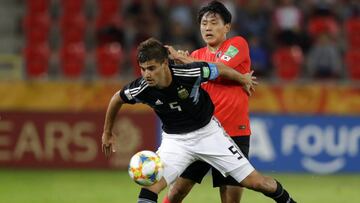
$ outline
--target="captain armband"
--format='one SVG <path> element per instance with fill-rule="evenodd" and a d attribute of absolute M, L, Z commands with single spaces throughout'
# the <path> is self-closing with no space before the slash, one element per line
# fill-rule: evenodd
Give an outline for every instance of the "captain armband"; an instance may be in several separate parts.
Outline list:
<path fill-rule="evenodd" d="M 209 80 L 213 80 L 217 78 L 219 75 L 219 73 L 217 65 L 212 63 L 208 63 L 210 72 L 209 79 Z"/>

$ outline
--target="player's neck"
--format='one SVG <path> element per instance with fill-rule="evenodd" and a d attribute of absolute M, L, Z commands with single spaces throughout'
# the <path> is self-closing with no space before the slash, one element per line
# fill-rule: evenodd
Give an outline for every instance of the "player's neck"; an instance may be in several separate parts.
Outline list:
<path fill-rule="evenodd" d="M 212 53 L 216 53 L 216 52 L 220 47 L 222 44 L 226 39 L 225 39 L 220 42 L 216 44 L 211 44 L 213 45 L 207 44 L 207 46 L 208 50 Z"/>
<path fill-rule="evenodd" d="M 170 68 L 167 68 L 166 73 L 165 71 L 165 76 L 163 78 L 159 83 L 157 86 L 158 89 L 162 89 L 166 88 L 170 86 L 172 82 L 172 77 L 171 73 Z"/>

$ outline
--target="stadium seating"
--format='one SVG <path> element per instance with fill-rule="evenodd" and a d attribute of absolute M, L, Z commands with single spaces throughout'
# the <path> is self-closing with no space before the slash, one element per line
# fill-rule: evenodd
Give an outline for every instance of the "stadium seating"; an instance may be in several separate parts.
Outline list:
<path fill-rule="evenodd" d="M 105 44 L 101 46 L 97 47 L 96 51 L 97 71 L 100 77 L 110 77 L 114 76 L 119 73 L 123 59 L 121 47 L 119 43 L 108 43 L 110 44 Z"/>
<path fill-rule="evenodd" d="M 360 48 L 360 17 L 355 17 L 351 18 L 346 21 L 345 22 L 345 28 L 348 44 L 349 47 L 354 48 Z"/>
<path fill-rule="evenodd" d="M 24 16 L 23 23 L 23 27 L 25 35 L 25 37 L 27 41 L 36 42 L 42 42 L 40 43 L 47 41 L 50 29 L 51 22 L 50 17 L 47 13 L 38 13 L 33 14 L 28 14 Z"/>
<path fill-rule="evenodd" d="M 339 26 L 335 19 L 333 17 L 327 16 L 318 16 L 310 19 L 308 25 L 308 31 L 310 35 L 313 39 L 315 39 L 319 36 L 324 33 L 327 33 L 331 35 L 332 36 L 337 36 L 339 32 Z"/>
<path fill-rule="evenodd" d="M 113 26 L 117 27 L 121 27 L 122 23 L 122 19 L 120 15 L 119 14 L 119 10 L 120 2 L 118 1 L 103 0 L 99 0 L 97 1 L 98 7 L 98 13 L 96 18 L 96 22 L 95 22 L 97 30 L 110 25 Z"/>
<path fill-rule="evenodd" d="M 141 70 L 137 60 L 137 49 L 134 45 L 134 48 L 133 46 L 130 52 L 130 60 L 134 71 L 133 71 L 135 76 L 137 77 L 141 76 Z"/>
<path fill-rule="evenodd" d="M 74 14 L 81 13 L 83 10 L 85 1 L 83 0 L 61 0 L 61 6 L 66 13 L 69 14 Z"/>
<path fill-rule="evenodd" d="M 26 0 L 26 3 L 27 13 L 33 14 L 34 13 L 45 13 L 49 11 L 49 7 L 51 2 L 51 0 Z"/>
<path fill-rule="evenodd" d="M 27 75 L 29 78 L 40 77 L 45 75 L 48 73 L 49 59 L 50 55 L 50 51 L 49 47 L 47 43 L 38 43 L 34 44 L 28 43 L 24 49 L 23 53 L 25 61 L 26 71 Z"/>
<path fill-rule="evenodd" d="M 119 11 L 120 5 L 120 1 L 110 0 L 97 0 L 97 4 L 99 9 L 99 11 L 97 12 L 109 15 L 113 15 L 117 13 Z"/>
<path fill-rule="evenodd" d="M 84 41 L 84 37 L 86 29 L 86 20 L 85 16 L 81 13 L 67 13 L 61 17 L 60 22 L 61 33 L 63 41 L 63 43 L 77 42 Z"/>
<path fill-rule="evenodd" d="M 360 81 L 360 65 L 359 61 L 360 57 L 360 49 L 352 49 L 348 51 L 347 52 L 345 55 L 345 65 L 346 65 L 349 76 L 351 79 Z"/>
<path fill-rule="evenodd" d="M 275 70 L 276 76 L 281 79 L 287 81 L 294 80 L 298 78 L 300 74 L 304 59 L 303 58 L 303 54 L 301 48 L 297 46 L 287 46 L 285 47 L 281 47 L 275 50 L 272 57 L 273 63 Z"/>
<path fill-rule="evenodd" d="M 78 42 L 79 43 L 75 43 L 63 44 L 63 45 L 60 50 L 60 63 L 62 72 L 65 77 L 72 78 L 76 78 L 80 77 L 83 72 L 85 65 L 85 47 L 84 43 Z"/>
<path fill-rule="evenodd" d="M 78 77 L 84 68 L 84 60 L 86 53 L 85 42 L 91 50 L 95 46 L 96 57 L 97 71 L 101 77 L 110 77 L 118 74 L 120 70 L 120 63 L 132 64 L 135 76 L 141 75 L 136 58 L 136 46 L 150 35 L 159 37 L 161 39 L 166 37 L 167 24 L 159 21 L 159 19 L 145 16 L 166 16 L 165 8 L 173 9 L 179 6 L 194 6 L 203 1 L 194 4 L 192 0 L 178 1 L 168 1 L 162 6 L 150 7 L 159 3 L 155 0 L 146 1 L 136 0 L 126 2 L 119 0 L 23 0 L 19 1 L 25 5 L 25 13 L 20 12 L 25 44 L 26 55 L 35 55 L 35 61 L 45 61 L 46 65 L 50 58 L 44 59 L 45 55 L 50 57 L 52 51 L 59 56 L 59 64 L 53 64 L 61 67 L 65 76 Z M 304 27 L 300 27 L 304 32 L 304 37 L 296 41 L 307 54 L 316 38 L 325 32 L 335 37 L 334 40 L 342 39 L 340 33 L 340 28 L 344 29 L 346 39 L 339 42 L 347 42 L 346 48 L 352 51 L 340 50 L 347 56 L 344 56 L 351 77 L 356 79 L 356 64 L 351 62 L 356 49 L 360 49 L 360 21 L 358 14 L 354 13 L 341 16 L 335 12 L 321 10 L 316 10 L 304 13 Z M 284 80 L 293 80 L 299 77 L 303 63 L 303 54 L 300 48 L 290 47 L 282 47 L 274 50 L 270 42 L 266 49 L 272 57 L 273 66 L 275 71 L 275 75 Z M 27 56 L 25 59 L 28 72 L 34 76 L 48 70 L 41 65 L 32 66 L 31 57 Z M 122 52 L 120 46 L 111 46 L 107 44 L 116 42 L 124 45 L 127 49 Z M 248 6 L 251 1 L 245 0 L 237 0 L 237 6 L 244 5 Z M 149 30 L 140 25 L 147 20 L 151 21 Z M 135 24 L 124 27 L 124 19 Z M 69 56 L 72 51 L 75 55 L 74 60 Z M 70 51 L 68 47 L 77 47 L 76 50 Z M 148 35 L 146 31 L 157 30 Z M 49 53 L 44 49 L 49 49 L 50 44 L 52 48 Z M 21 45 L 17 45 L 14 50 L 17 51 Z M 288 43 L 283 46 L 289 46 L 294 43 Z M 35 47 L 34 51 L 30 51 L 30 47 Z M 70 64 L 81 64 L 76 67 Z M 234 29 L 234 34 L 240 30 Z M 190 28 L 196 30 L 198 26 Z M 275 3 L 274 8 L 280 4 Z M 139 40 L 139 36 L 145 36 Z M 7 35 L 4 39 L 10 38 Z M 60 33 L 56 32 L 58 28 Z"/>

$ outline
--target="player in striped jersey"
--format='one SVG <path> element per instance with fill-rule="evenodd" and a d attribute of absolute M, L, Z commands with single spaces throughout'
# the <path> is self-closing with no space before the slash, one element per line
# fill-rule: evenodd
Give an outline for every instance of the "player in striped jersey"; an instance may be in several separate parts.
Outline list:
<path fill-rule="evenodd" d="M 243 85 L 250 90 L 256 83 L 251 73 L 242 74 L 221 64 L 199 62 L 183 65 L 173 65 L 169 63 L 168 51 L 158 40 L 150 39 L 140 44 L 138 50 L 138 61 L 141 68 L 142 77 L 131 82 L 113 96 L 111 100 L 105 118 L 104 129 L 102 140 L 104 153 L 107 157 L 111 154 L 115 139 L 111 133 L 116 116 L 123 104 L 145 103 L 152 107 L 161 120 L 163 125 L 162 142 L 157 152 L 164 163 L 164 176 L 160 181 L 151 186 L 141 188 L 137 203 L 152 203 L 157 202 L 158 194 L 168 185 L 174 182 L 185 169 L 189 165 L 194 161 L 199 160 L 205 161 L 215 167 L 225 176 L 230 175 L 246 187 L 263 193 L 270 196 L 278 193 L 278 185 L 274 179 L 263 176 L 257 172 L 232 141 L 222 128 L 220 123 L 213 116 L 214 106 L 208 94 L 201 88 L 200 84 L 209 80 L 213 80 L 220 76 Z"/>

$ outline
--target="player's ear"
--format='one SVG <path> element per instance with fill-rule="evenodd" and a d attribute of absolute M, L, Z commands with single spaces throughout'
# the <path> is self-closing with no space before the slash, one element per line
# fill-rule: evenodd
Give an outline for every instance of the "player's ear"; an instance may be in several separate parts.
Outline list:
<path fill-rule="evenodd" d="M 231 24 L 229 23 L 225 25 L 226 33 L 230 32 L 231 28 Z"/>
<path fill-rule="evenodd" d="M 169 59 L 165 59 L 163 63 L 166 67 L 167 66 L 169 65 Z"/>

